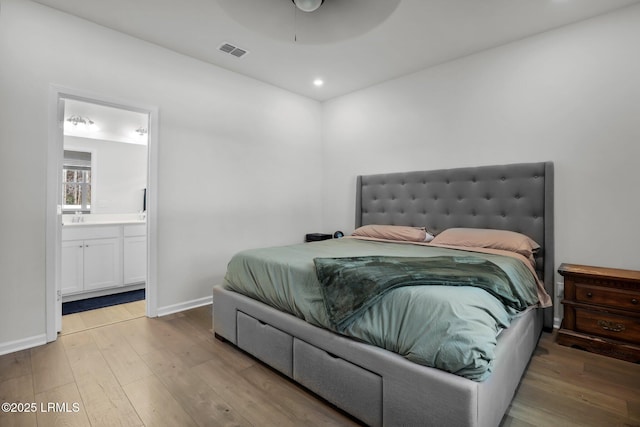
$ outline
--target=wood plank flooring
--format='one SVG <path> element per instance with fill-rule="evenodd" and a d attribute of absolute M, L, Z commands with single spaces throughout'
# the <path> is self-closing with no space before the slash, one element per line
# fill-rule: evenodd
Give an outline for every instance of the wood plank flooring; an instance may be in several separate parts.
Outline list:
<path fill-rule="evenodd" d="M 133 302 L 107 307 L 100 309 L 86 311 L 63 316 L 62 328 L 61 335 L 64 335 L 81 331 L 124 321 L 145 316 L 146 309 L 145 300 L 141 300 Z"/>
<path fill-rule="evenodd" d="M 354 426 L 358 423 L 235 348 L 213 338 L 210 306 L 155 319 L 146 318 L 143 310 L 134 306 L 95 310 L 101 312 L 63 318 L 63 333 L 56 342 L 0 357 L 0 402 L 36 402 L 38 410 L 34 413 L 0 413 L 0 426 L 243 426 Z M 640 365 L 625 362 L 557 345 L 552 334 L 545 333 L 508 412 L 502 422 L 503 427 L 534 426 L 640 426 Z M 66 411 L 42 410 L 50 402 L 68 404 Z"/>

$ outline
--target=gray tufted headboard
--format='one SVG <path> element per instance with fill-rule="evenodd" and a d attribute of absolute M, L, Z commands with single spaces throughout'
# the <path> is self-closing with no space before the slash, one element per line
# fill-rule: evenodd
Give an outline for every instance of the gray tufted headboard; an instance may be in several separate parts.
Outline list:
<path fill-rule="evenodd" d="M 455 227 L 502 229 L 519 232 L 533 238 L 541 247 L 536 257 L 536 267 L 539 277 L 543 279 L 548 293 L 554 298 L 554 255 L 553 162 L 543 162 L 424 171 L 359 176 L 357 180 L 356 209 L 356 227 L 372 224 L 423 226 L 435 234 L 445 229 Z M 548 308 L 545 312 L 545 327 L 551 328 L 553 324 L 553 312 Z"/>

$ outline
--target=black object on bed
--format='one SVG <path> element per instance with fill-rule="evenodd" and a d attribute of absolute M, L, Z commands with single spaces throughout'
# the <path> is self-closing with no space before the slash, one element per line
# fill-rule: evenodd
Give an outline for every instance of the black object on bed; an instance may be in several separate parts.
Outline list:
<path fill-rule="evenodd" d="M 334 237 L 330 234 L 318 233 L 310 233 L 305 235 L 305 242 L 311 242 L 327 240 L 332 238 Z"/>

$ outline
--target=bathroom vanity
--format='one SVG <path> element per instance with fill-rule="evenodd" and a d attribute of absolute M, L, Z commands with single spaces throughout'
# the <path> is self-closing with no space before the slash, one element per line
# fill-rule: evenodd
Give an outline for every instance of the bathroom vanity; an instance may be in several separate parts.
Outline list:
<path fill-rule="evenodd" d="M 137 218 L 123 219 L 105 219 L 80 222 L 63 221 L 62 234 L 62 246 L 61 291 L 64 302 L 144 288 L 146 280 L 146 255 L 147 251 L 146 222 Z"/>

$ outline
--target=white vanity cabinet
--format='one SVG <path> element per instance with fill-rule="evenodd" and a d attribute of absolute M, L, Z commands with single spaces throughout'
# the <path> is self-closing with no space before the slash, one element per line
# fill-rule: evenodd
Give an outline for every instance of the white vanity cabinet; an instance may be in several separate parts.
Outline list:
<path fill-rule="evenodd" d="M 120 254 L 119 239 L 115 238 L 108 239 L 93 239 L 62 242 L 62 264 L 61 289 L 63 295 L 79 292 L 117 286 L 121 284 L 119 276 L 120 265 L 119 258 Z"/>
<path fill-rule="evenodd" d="M 84 227 L 62 228 L 62 247 L 61 290 L 63 295 L 122 286 L 122 247 L 121 226 L 82 226 Z"/>
<path fill-rule="evenodd" d="M 92 290 L 120 286 L 122 285 L 121 272 L 122 266 L 121 259 L 120 238 L 110 238 L 108 239 L 95 239 L 85 240 L 84 255 L 84 290 Z"/>
<path fill-rule="evenodd" d="M 61 292 L 64 295 L 80 292 L 84 289 L 84 243 L 82 240 L 78 241 L 71 240 L 62 242 L 61 261 L 62 259 L 61 274 Z"/>
<path fill-rule="evenodd" d="M 128 285 L 137 283 L 146 282 L 147 252 L 146 224 L 125 224 L 123 230 L 123 279 L 124 285 Z"/>
<path fill-rule="evenodd" d="M 61 271 L 61 290 L 63 302 L 144 288 L 146 282 L 147 252 L 146 223 L 112 223 L 106 224 L 82 223 L 63 226 L 62 232 Z"/>

